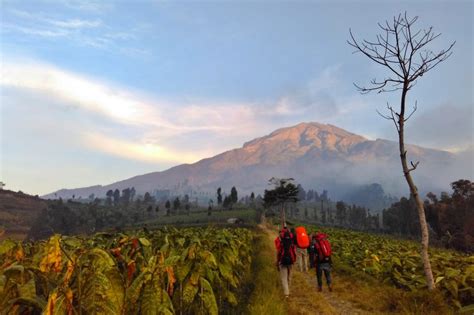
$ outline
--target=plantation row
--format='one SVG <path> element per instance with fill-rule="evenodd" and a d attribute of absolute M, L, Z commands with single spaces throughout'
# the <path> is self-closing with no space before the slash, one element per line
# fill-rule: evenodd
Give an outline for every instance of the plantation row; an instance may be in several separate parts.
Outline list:
<path fill-rule="evenodd" d="M 189 314 L 215 314 L 229 311 L 236 306 L 251 265 L 251 248 L 252 232 L 245 229 L 218 229 L 210 227 L 206 228 L 184 229 L 166 228 L 150 232 L 138 232 L 134 234 L 111 234 L 101 233 L 89 238 L 71 237 L 56 235 L 47 240 L 34 243 L 24 243 L 7 240 L 0 243 L 0 309 L 9 314 L 34 314 L 42 312 L 46 314 Z"/>
<path fill-rule="evenodd" d="M 411 290 L 426 289 L 426 284 L 420 254 L 420 245 L 412 241 L 398 240 L 384 236 L 331 228 L 323 228 L 329 234 L 333 250 L 334 261 L 351 266 L 358 270 L 363 271 L 395 286 Z M 458 252 L 431 248 L 430 253 L 432 267 L 436 284 L 447 298 L 451 304 L 459 308 L 474 303 L 474 256 Z M 318 227 L 310 226 L 307 231 L 316 231 Z"/>

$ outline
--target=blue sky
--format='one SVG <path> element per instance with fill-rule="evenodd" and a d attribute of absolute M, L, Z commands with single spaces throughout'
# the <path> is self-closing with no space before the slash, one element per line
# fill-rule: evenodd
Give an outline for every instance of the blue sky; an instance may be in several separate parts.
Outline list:
<path fill-rule="evenodd" d="M 2 0 L 1 5 L 1 121 L 0 179 L 10 188 L 40 195 L 58 189 L 109 183 L 135 175 L 162 170 L 181 163 L 188 163 L 240 146 L 246 141 L 266 134 L 278 128 L 306 121 L 329 123 L 369 138 L 397 139 L 392 123 L 379 118 L 374 109 L 383 109 L 387 100 L 395 105 L 400 96 L 395 93 L 360 95 L 351 83 L 365 84 L 375 77 L 384 77 L 384 70 L 353 51 L 346 43 L 350 27 L 359 38 L 373 39 L 378 32 L 376 24 L 407 10 L 409 15 L 419 15 L 419 28 L 432 27 L 443 35 L 431 46 L 435 51 L 456 41 L 453 56 L 421 79 L 409 96 L 410 101 L 418 100 L 418 110 L 407 126 L 407 141 L 428 147 L 457 151 L 473 148 L 473 5 L 471 1 L 324 1 L 300 2 L 248 1 L 200 2 L 162 1 L 14 1 Z"/>

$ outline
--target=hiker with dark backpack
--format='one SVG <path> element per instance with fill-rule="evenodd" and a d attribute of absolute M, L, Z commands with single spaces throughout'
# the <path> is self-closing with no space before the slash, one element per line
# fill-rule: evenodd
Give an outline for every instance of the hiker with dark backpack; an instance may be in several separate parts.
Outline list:
<path fill-rule="evenodd" d="M 289 231 L 287 227 L 284 227 L 280 232 L 278 237 L 275 240 L 275 244 L 277 252 L 277 260 L 276 265 L 280 273 L 280 277 L 281 279 L 285 297 L 289 297 L 289 289 L 291 277 L 291 268 L 294 263 L 296 259 L 296 248 L 294 244 L 294 235 Z"/>
<path fill-rule="evenodd" d="M 326 234 L 318 232 L 313 238 L 315 251 L 315 261 L 316 271 L 318 286 L 318 291 L 322 291 L 322 283 L 323 281 L 322 276 L 323 272 L 330 292 L 332 290 L 331 273 L 332 260 L 331 259 L 332 250 Z"/>

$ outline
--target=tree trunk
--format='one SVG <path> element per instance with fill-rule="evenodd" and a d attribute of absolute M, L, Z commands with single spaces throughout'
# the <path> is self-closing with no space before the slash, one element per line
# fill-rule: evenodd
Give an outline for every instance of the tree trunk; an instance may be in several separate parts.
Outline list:
<path fill-rule="evenodd" d="M 411 194 L 415 200 L 419 218 L 421 234 L 421 254 L 425 276 L 427 285 L 429 290 L 433 290 L 435 286 L 428 252 L 429 242 L 429 237 L 423 202 L 420 197 L 416 186 L 410 174 L 411 171 L 407 163 L 407 159 L 404 141 L 404 127 L 405 101 L 408 90 L 408 85 L 404 84 L 401 101 L 401 109 L 398 123 L 399 127 L 398 133 L 399 135 L 399 145 L 400 155 L 403 172 L 409 187 Z"/>

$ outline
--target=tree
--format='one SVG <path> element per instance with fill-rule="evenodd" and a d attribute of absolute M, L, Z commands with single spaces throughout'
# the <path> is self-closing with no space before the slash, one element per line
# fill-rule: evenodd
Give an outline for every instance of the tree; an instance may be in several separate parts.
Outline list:
<path fill-rule="evenodd" d="M 339 225 L 342 226 L 343 226 L 344 223 L 346 218 L 346 204 L 342 201 L 338 201 L 336 204 L 336 220 L 337 220 Z"/>
<path fill-rule="evenodd" d="M 219 207 L 222 203 L 222 199 L 221 188 L 220 186 L 217 190 L 217 203 Z"/>
<path fill-rule="evenodd" d="M 152 202 L 152 198 L 149 192 L 146 192 L 144 196 L 144 201 L 145 203 L 149 203 Z"/>
<path fill-rule="evenodd" d="M 404 129 L 406 121 L 413 115 L 417 108 L 417 102 L 410 113 L 406 113 L 406 100 L 407 94 L 414 86 L 419 78 L 420 78 L 440 63 L 444 61 L 452 54 L 451 50 L 455 43 L 454 41 L 447 49 L 443 49 L 435 53 L 427 46 L 441 34 L 432 32 L 434 28 L 415 30 L 414 25 L 419 17 L 409 18 L 406 13 L 393 18 L 393 21 L 388 21 L 383 25 L 378 23 L 382 33 L 377 35 L 375 41 L 356 41 L 351 29 L 349 44 L 372 61 L 385 67 L 390 75 L 382 80 L 373 79 L 369 87 L 356 86 L 361 93 L 368 93 L 372 91 L 380 92 L 401 91 L 400 107 L 395 108 L 387 104 L 388 114 L 379 113 L 383 118 L 393 121 L 397 131 L 399 140 L 399 149 L 403 173 L 417 207 L 421 232 L 421 253 L 428 290 L 433 290 L 435 286 L 428 252 L 429 240 L 428 228 L 426 221 L 423 202 L 419 195 L 418 190 L 410 173 L 417 168 L 419 162 L 410 161 L 410 167 L 407 162 L 407 149 L 405 148 Z"/>
<path fill-rule="evenodd" d="M 223 207 L 227 209 L 228 208 L 231 206 L 232 202 L 232 200 L 230 196 L 226 196 L 225 195 L 224 200 L 222 204 Z"/>
<path fill-rule="evenodd" d="M 122 197 L 121 195 L 122 202 L 124 205 L 128 205 L 130 201 L 131 197 L 131 192 L 130 188 L 125 188 L 127 189 L 122 190 Z"/>
<path fill-rule="evenodd" d="M 274 206 L 280 206 L 280 216 L 281 224 L 283 227 L 286 223 L 286 218 L 285 207 L 286 203 L 291 202 L 298 202 L 298 188 L 292 183 L 293 179 L 289 178 L 280 179 L 272 177 L 269 181 L 269 184 L 273 185 L 274 189 L 264 191 L 264 205 L 266 208 Z"/>
<path fill-rule="evenodd" d="M 165 204 L 165 208 L 167 209 L 166 215 L 169 216 L 170 214 L 170 212 L 171 204 L 169 200 L 167 200 Z"/>
<path fill-rule="evenodd" d="M 297 189 L 298 187 L 298 200 L 303 201 L 307 200 L 306 199 L 306 192 L 300 183 L 299 185 L 298 183 Z"/>
<path fill-rule="evenodd" d="M 176 197 L 174 201 L 173 202 L 173 209 L 176 213 L 177 211 L 181 206 L 181 203 L 179 197 Z"/>
<path fill-rule="evenodd" d="M 115 206 L 117 206 L 120 200 L 120 191 L 117 189 L 116 189 L 113 194 L 114 207 Z"/>
<path fill-rule="evenodd" d="M 231 203 L 233 204 L 237 203 L 238 199 L 238 194 L 236 189 L 234 185 L 231 189 L 230 198 Z"/>
<path fill-rule="evenodd" d="M 183 199 L 183 202 L 184 204 L 188 204 L 189 202 L 189 195 L 187 194 L 186 193 Z"/>

